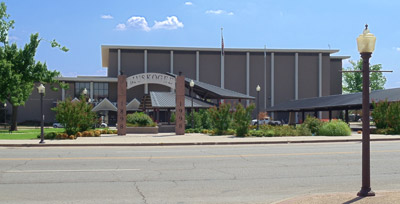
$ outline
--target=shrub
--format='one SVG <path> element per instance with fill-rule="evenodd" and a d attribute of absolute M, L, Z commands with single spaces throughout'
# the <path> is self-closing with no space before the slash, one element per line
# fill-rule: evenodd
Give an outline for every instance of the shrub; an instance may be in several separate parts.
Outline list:
<path fill-rule="evenodd" d="M 249 129 L 249 125 L 251 124 L 252 115 L 252 111 L 255 109 L 255 105 L 253 104 L 252 104 L 245 108 L 243 106 L 240 102 L 236 106 L 236 111 L 235 111 L 233 116 L 234 120 L 234 125 L 236 132 L 236 136 L 242 137 L 248 134 Z"/>
<path fill-rule="evenodd" d="M 99 137 L 101 135 L 101 131 L 97 130 L 95 132 L 94 130 L 94 135 L 95 137 Z"/>
<path fill-rule="evenodd" d="M 191 128 L 202 128 L 201 114 L 198 112 L 193 111 L 193 113 L 187 113 L 185 117 L 187 121 L 187 125 Z M 192 117 L 194 120 L 194 127 L 192 127 Z"/>
<path fill-rule="evenodd" d="M 304 125 L 297 125 L 296 128 L 297 136 L 311 136 L 312 134 L 312 133 L 308 127 L 307 129 L 307 126 L 303 124 Z"/>
<path fill-rule="evenodd" d="M 56 112 L 56 120 L 64 126 L 67 134 L 70 135 L 75 135 L 79 131 L 85 131 L 92 127 L 95 123 L 96 113 L 92 111 L 92 105 L 87 103 L 84 97 L 82 96 L 79 102 L 71 102 L 71 99 L 69 98 L 64 101 L 59 101 L 56 107 L 51 109 Z"/>
<path fill-rule="evenodd" d="M 170 122 L 172 123 L 176 122 L 176 116 L 175 112 L 172 112 L 170 118 Z"/>
<path fill-rule="evenodd" d="M 323 122 L 321 122 L 318 118 L 307 116 L 306 120 L 304 121 L 304 125 L 310 130 L 312 134 L 317 134 L 320 127 L 322 126 Z"/>
<path fill-rule="evenodd" d="M 156 125 L 151 118 L 151 117 L 146 114 L 142 112 L 135 112 L 137 113 L 129 114 L 127 116 L 127 123 L 133 124 L 133 125 L 141 127 L 152 127 L 156 126 Z"/>
<path fill-rule="evenodd" d="M 344 122 L 340 120 L 334 120 L 325 123 L 319 128 L 318 135 L 327 136 L 350 136 L 351 134 L 351 130 L 349 126 Z"/>
<path fill-rule="evenodd" d="M 222 104 L 220 104 L 219 108 L 215 107 L 209 109 L 210 116 L 212 120 L 213 125 L 215 132 L 216 135 L 222 135 L 229 127 L 230 129 L 231 122 L 230 105 L 231 104 L 224 103 Z"/>
<path fill-rule="evenodd" d="M 375 124 L 377 129 L 383 129 L 388 128 L 388 114 L 389 104 L 387 100 L 376 103 L 377 102 L 373 102 L 373 110 L 371 113 L 371 115 Z"/>
<path fill-rule="evenodd" d="M 199 113 L 200 113 L 201 121 L 202 128 L 206 129 L 210 129 L 214 126 L 212 126 L 212 121 L 210 116 L 210 112 L 207 110 L 202 109 Z"/>
<path fill-rule="evenodd" d="M 102 129 L 101 132 L 101 134 L 107 134 L 108 129 Z"/>
<path fill-rule="evenodd" d="M 74 135 L 77 137 L 82 137 L 82 133 L 80 132 L 78 132 Z"/>
<path fill-rule="evenodd" d="M 388 120 L 388 127 L 393 129 L 394 130 L 393 134 L 399 134 L 400 132 L 400 102 L 393 102 L 395 103 L 391 103 L 389 106 L 387 114 Z"/>

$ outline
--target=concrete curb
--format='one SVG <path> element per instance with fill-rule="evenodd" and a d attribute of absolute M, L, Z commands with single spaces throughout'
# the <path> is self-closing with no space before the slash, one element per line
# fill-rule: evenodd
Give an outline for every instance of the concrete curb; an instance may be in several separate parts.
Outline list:
<path fill-rule="evenodd" d="M 0 144 L 0 147 L 63 147 L 61 146 L 70 147 L 85 147 L 114 146 L 188 146 L 211 145 L 209 146 L 218 145 L 238 145 L 271 144 L 281 144 L 316 143 L 329 143 L 352 142 L 361 142 L 363 139 L 331 139 L 329 140 L 310 140 L 288 141 L 254 141 L 232 142 L 184 142 L 178 143 L 180 142 L 162 143 L 83 143 L 71 144 L 73 143 L 65 144 L 23 144 Z M 371 139 L 371 141 L 400 141 L 400 138 L 382 138 L 378 139 L 374 138 L 376 139 Z"/>

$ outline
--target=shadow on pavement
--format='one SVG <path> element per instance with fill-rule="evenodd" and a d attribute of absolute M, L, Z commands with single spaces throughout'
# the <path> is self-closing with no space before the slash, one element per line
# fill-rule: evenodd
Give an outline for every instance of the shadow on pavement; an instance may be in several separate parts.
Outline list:
<path fill-rule="evenodd" d="M 356 202 L 364 198 L 365 197 L 357 197 L 355 198 L 350 200 L 343 203 L 344 204 L 351 204 Z"/>

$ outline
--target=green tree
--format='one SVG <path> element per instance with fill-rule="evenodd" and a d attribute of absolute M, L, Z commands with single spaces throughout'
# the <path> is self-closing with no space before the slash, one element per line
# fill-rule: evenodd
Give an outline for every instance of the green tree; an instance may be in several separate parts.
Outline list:
<path fill-rule="evenodd" d="M 63 47 L 54 40 L 50 41 L 40 38 L 38 33 L 34 34 L 31 34 L 29 43 L 25 44 L 24 48 L 18 48 L 16 43 L 9 44 L 8 37 L 9 29 L 14 28 L 14 21 L 9 19 L 10 15 L 6 13 L 7 7 L 3 1 L 0 6 L 0 88 L 0 102 L 8 101 L 12 106 L 12 119 L 11 130 L 17 130 L 17 115 L 19 106 L 24 105 L 32 92 L 35 82 L 54 84 L 57 83 L 62 87 L 66 88 L 66 85 L 54 79 L 61 74 L 57 71 L 51 71 L 47 69 L 46 63 L 36 62 L 35 57 L 37 49 L 41 41 L 46 41 L 50 43 L 52 47 L 56 47 L 63 51 L 67 52 L 69 50 L 65 47 Z M 53 91 L 57 89 L 52 86 Z"/>
<path fill-rule="evenodd" d="M 249 107 L 244 108 L 242 104 L 240 103 L 239 102 L 236 106 L 236 110 L 233 115 L 234 123 L 235 124 L 234 126 L 236 130 L 236 135 L 240 137 L 246 136 L 248 134 L 249 128 L 250 123 L 251 125 L 252 113 L 255 108 L 255 106 L 253 103 L 248 106 Z"/>
<path fill-rule="evenodd" d="M 343 92 L 346 93 L 351 93 L 362 92 L 362 72 L 343 72 Z M 371 72 L 370 75 L 370 84 L 371 90 L 377 90 L 384 89 L 384 86 L 386 82 L 386 78 L 383 74 L 382 72 Z M 345 68 L 342 70 L 347 71 L 362 71 L 363 62 L 361 58 L 358 62 L 352 61 L 349 62 L 352 64 L 352 67 Z M 378 64 L 374 65 L 370 65 L 370 70 L 373 71 L 378 71 L 382 70 L 382 66 L 381 64 Z"/>
<path fill-rule="evenodd" d="M 56 117 L 57 121 L 61 123 L 65 127 L 67 135 L 75 135 L 79 131 L 85 131 L 93 127 L 96 121 L 96 117 L 97 117 L 96 113 L 92 111 L 93 106 L 87 103 L 85 97 L 82 95 L 80 101 L 76 102 L 72 102 L 70 98 L 69 98 L 64 101 L 60 101 L 55 108 L 51 109 L 56 112 Z"/>

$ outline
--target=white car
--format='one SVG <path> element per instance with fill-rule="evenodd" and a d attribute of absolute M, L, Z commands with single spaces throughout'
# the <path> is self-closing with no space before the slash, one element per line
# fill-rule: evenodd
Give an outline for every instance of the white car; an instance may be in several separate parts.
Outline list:
<path fill-rule="evenodd" d="M 269 124 L 271 120 L 270 119 L 269 117 L 265 117 L 265 118 L 258 120 L 258 122 L 260 125 L 264 125 Z M 252 125 L 257 125 L 257 119 L 253 119 L 252 121 Z"/>
<path fill-rule="evenodd" d="M 60 123 L 53 123 L 53 128 L 63 128 L 63 125 Z"/>
<path fill-rule="evenodd" d="M 271 117 L 266 117 L 262 119 L 261 119 L 258 121 L 260 125 L 274 125 L 274 126 L 278 125 L 282 125 L 281 121 L 273 121 L 269 118 Z M 251 124 L 253 125 L 257 125 L 257 119 L 253 119 Z"/>

